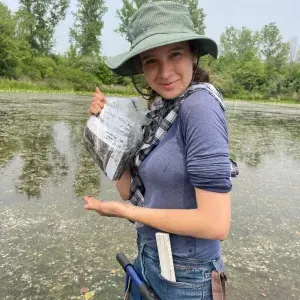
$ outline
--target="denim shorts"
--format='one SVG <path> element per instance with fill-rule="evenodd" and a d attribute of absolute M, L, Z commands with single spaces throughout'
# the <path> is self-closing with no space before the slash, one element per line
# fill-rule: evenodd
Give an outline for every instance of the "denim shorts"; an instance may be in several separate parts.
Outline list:
<path fill-rule="evenodd" d="M 220 272 L 224 270 L 224 266 L 221 258 L 215 260 L 205 261 L 201 261 L 191 258 L 185 258 L 173 257 L 174 266 L 175 270 L 176 282 L 169 281 L 160 275 L 160 270 L 159 259 L 157 250 L 150 247 L 145 244 L 139 236 L 138 239 L 138 255 L 134 263 L 134 267 L 141 279 L 149 285 L 162 300 L 212 300 L 211 272 L 215 270 Z M 130 288 L 129 300 L 141 300 L 141 297 L 136 286 L 133 282 Z"/>

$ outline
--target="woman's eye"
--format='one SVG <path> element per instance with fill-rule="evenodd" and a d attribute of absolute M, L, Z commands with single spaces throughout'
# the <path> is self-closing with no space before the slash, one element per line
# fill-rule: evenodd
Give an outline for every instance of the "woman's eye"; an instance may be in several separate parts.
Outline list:
<path fill-rule="evenodd" d="M 181 55 L 181 53 L 179 52 L 175 52 L 171 54 L 172 59 L 174 57 L 182 56 Z"/>
<path fill-rule="evenodd" d="M 147 65 L 155 63 L 155 59 L 150 59 L 148 60 L 147 60 L 143 63 L 146 65 Z"/>

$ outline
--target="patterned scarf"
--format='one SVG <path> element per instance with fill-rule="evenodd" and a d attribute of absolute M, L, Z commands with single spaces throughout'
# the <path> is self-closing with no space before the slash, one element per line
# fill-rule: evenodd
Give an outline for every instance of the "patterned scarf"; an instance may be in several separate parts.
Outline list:
<path fill-rule="evenodd" d="M 131 168 L 131 176 L 132 178 L 130 190 L 130 203 L 136 206 L 143 206 L 144 198 L 145 188 L 138 173 L 138 168 L 153 149 L 157 146 L 176 119 L 182 104 L 187 97 L 197 91 L 203 90 L 206 91 L 214 97 L 218 102 L 223 110 L 225 111 L 225 107 L 222 96 L 218 90 L 212 85 L 208 83 L 200 83 L 198 84 L 193 84 L 180 96 L 174 100 L 165 100 L 160 97 L 155 100 L 150 111 L 146 115 L 146 123 L 144 127 L 144 142 L 137 152 Z M 236 163 L 231 160 L 231 177 L 236 177 L 238 174 L 238 168 Z"/>

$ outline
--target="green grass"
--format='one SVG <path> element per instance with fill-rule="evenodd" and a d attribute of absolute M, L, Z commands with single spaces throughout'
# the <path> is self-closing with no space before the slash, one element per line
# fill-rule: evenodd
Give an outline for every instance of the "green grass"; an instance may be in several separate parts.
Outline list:
<path fill-rule="evenodd" d="M 72 83 L 66 81 L 52 80 L 45 80 L 36 82 L 26 79 L 22 80 L 18 80 L 0 79 L 0 91 L 5 92 L 24 92 L 41 93 L 64 94 L 72 94 L 89 95 L 94 91 L 86 89 L 87 90 L 80 90 L 76 89 Z M 230 101 L 240 101 L 253 102 L 275 104 L 300 104 L 299 95 L 295 94 L 291 95 L 289 98 L 284 95 L 278 95 L 277 98 L 272 98 L 266 99 L 262 94 L 256 93 L 252 94 L 235 96 L 229 97 L 224 97 Z M 104 85 L 101 84 L 99 87 L 104 94 L 114 96 L 139 96 L 132 86 Z"/>
<path fill-rule="evenodd" d="M 75 89 L 71 83 L 67 82 L 63 82 L 52 80 L 48 80 L 35 82 L 28 80 L 18 80 L 0 79 L 0 91 L 5 92 L 22 92 L 45 93 L 73 94 L 89 95 L 94 91 L 90 90 L 79 90 Z M 100 85 L 99 87 L 103 93 L 108 95 L 129 96 L 138 96 L 133 87 L 129 86 L 107 85 Z"/>
<path fill-rule="evenodd" d="M 286 104 L 299 105 L 300 107 L 300 101 L 287 99 L 279 100 L 275 101 L 271 99 L 254 99 L 256 100 L 250 99 L 243 99 L 225 98 L 225 100 L 230 101 L 246 102 L 250 103 L 251 102 L 255 103 L 268 104 L 282 105 Z"/>
<path fill-rule="evenodd" d="M 277 105 L 286 104 L 293 104 L 300 105 L 300 101 L 296 99 L 289 99 L 284 97 L 272 98 L 264 98 L 262 95 L 259 99 L 258 97 L 254 98 L 248 97 L 238 96 L 236 97 L 226 97 L 226 100 L 231 101 L 251 102 L 259 103 L 274 104 L 279 104 Z"/>

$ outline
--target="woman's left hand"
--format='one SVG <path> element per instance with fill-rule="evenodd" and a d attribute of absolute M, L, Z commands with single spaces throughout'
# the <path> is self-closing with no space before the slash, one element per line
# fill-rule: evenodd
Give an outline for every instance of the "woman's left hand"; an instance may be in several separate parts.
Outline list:
<path fill-rule="evenodd" d="M 123 203 L 115 201 L 101 201 L 89 196 L 84 196 L 85 204 L 84 208 L 87 210 L 93 210 L 95 211 L 102 216 L 113 217 L 117 217 L 124 218 L 126 210 L 131 206 L 133 206 L 129 203 Z"/>

